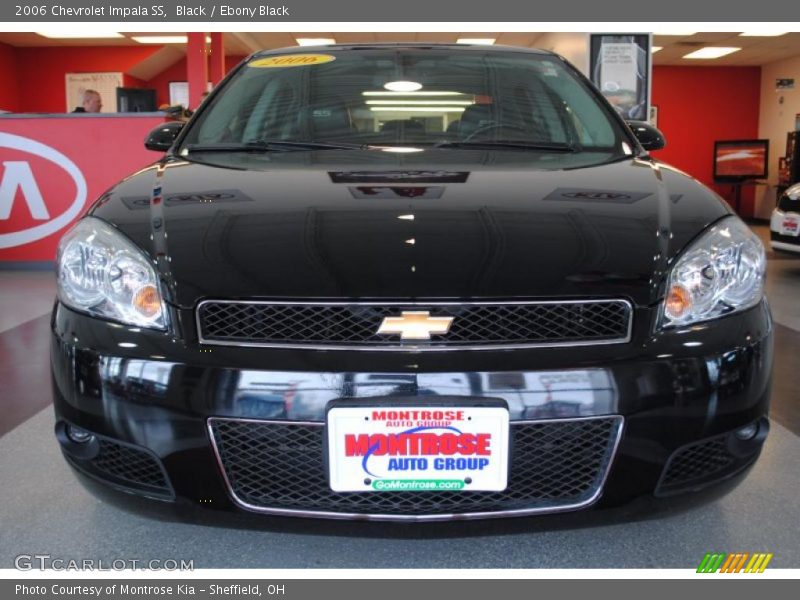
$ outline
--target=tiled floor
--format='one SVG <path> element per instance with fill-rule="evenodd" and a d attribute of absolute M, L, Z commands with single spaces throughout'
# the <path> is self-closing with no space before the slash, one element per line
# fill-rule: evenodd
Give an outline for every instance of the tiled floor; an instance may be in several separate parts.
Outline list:
<path fill-rule="evenodd" d="M 54 274 L 49 271 L 0 271 L 0 333 L 18 326 L 30 320 L 47 313 L 52 309 L 56 291 Z"/>
<path fill-rule="evenodd" d="M 546 529 L 529 520 L 460 523 L 400 530 L 378 524 L 321 523 L 298 521 L 249 530 L 160 522 L 118 510 L 87 493 L 74 479 L 52 438 L 52 417 L 49 406 L 48 339 L 49 312 L 54 294 L 53 274 L 41 272 L 0 272 L 0 481 L 0 568 L 10 567 L 15 554 L 43 552 L 62 558 L 194 558 L 196 567 L 428 567 L 693 567 L 707 551 L 774 551 L 773 567 L 800 567 L 800 540 L 797 535 L 800 446 L 800 294 L 800 257 L 769 254 L 768 292 L 776 324 L 776 354 L 771 433 L 761 459 L 741 486 L 717 501 L 682 513 L 642 521 L 607 524 L 590 528 Z M 766 228 L 756 228 L 763 237 Z"/>

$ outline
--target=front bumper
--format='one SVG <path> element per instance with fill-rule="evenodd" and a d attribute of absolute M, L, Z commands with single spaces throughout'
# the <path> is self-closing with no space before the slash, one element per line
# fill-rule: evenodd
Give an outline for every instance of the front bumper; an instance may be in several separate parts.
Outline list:
<path fill-rule="evenodd" d="M 786 212 L 776 208 L 771 214 L 770 223 L 770 246 L 775 250 L 794 253 L 800 253 L 800 236 L 787 234 L 784 228 L 784 219 L 788 216 L 796 223 L 800 218 L 800 214 L 792 211 Z"/>
<path fill-rule="evenodd" d="M 772 323 L 765 301 L 749 311 L 689 328 L 653 333 L 654 310 L 637 309 L 632 342 L 611 347 L 543 348 L 491 352 L 393 353 L 288 350 L 207 346 L 191 341 L 192 336 L 141 330 L 88 317 L 57 304 L 53 316 L 52 367 L 57 433 L 69 462 L 81 472 L 119 490 L 159 500 L 215 509 L 306 516 L 425 520 L 530 514 L 622 505 L 642 496 L 664 496 L 703 488 L 743 472 L 757 458 L 766 433 L 772 359 Z M 608 445 L 597 444 L 598 458 L 591 490 L 587 487 L 580 501 L 548 502 L 517 496 L 513 476 L 508 496 L 476 504 L 431 497 L 432 503 L 406 509 L 403 502 L 377 507 L 352 497 L 333 500 L 321 490 L 309 501 L 300 486 L 287 495 L 255 494 L 263 502 L 244 501 L 214 437 L 214 422 L 253 423 L 296 431 L 305 426 L 313 436 L 322 429 L 326 407 L 331 400 L 373 398 L 378 402 L 398 395 L 424 403 L 441 397 L 502 398 L 508 405 L 513 431 L 522 432 L 524 427 L 549 428 L 549 437 L 537 437 L 536 452 L 547 451 L 555 474 L 569 470 L 552 451 L 567 438 L 555 426 L 619 422 L 619 428 L 606 431 Z M 96 434 L 96 453 L 82 451 L 66 434 L 67 423 Z M 318 486 L 324 480 L 321 453 L 281 467 L 307 474 L 314 470 Z M 738 442 L 733 432 L 750 424 L 759 424 L 754 439 Z M 251 460 L 249 475 L 271 456 L 268 452 Z M 192 316 L 176 309 L 173 322 L 190 321 Z M 410 492 L 412 503 L 430 492 Z M 283 457 L 286 441 L 271 451 Z M 286 483 L 290 471 L 283 478 L 261 481 Z M 305 449 L 317 442 L 304 437 Z"/>

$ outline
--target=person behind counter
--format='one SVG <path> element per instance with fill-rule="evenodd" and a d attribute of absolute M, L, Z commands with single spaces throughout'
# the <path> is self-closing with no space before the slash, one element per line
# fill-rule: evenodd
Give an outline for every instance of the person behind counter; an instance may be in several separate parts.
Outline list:
<path fill-rule="evenodd" d="M 87 89 L 83 93 L 83 97 L 82 106 L 77 107 L 71 112 L 76 113 L 99 113 L 102 108 L 102 98 L 97 90 Z"/>

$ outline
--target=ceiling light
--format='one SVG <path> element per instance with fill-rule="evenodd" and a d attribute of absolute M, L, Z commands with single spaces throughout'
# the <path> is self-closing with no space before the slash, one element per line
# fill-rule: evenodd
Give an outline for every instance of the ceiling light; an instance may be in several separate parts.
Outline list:
<path fill-rule="evenodd" d="M 387 90 L 397 92 L 414 92 L 419 90 L 423 87 L 421 83 L 410 81 L 393 81 L 385 83 L 383 87 Z"/>
<path fill-rule="evenodd" d="M 368 100 L 365 104 L 370 105 L 405 106 L 410 105 L 421 105 L 425 106 L 446 105 L 454 106 L 455 105 L 461 105 L 466 106 L 474 104 L 472 101 L 450 100 Z"/>
<path fill-rule="evenodd" d="M 682 57 L 685 59 L 715 59 L 741 50 L 741 48 L 735 47 L 704 47 Z"/>
<path fill-rule="evenodd" d="M 774 32 L 766 31 L 762 32 L 760 31 L 758 32 L 744 32 L 739 34 L 740 36 L 745 37 L 776 37 L 785 35 L 789 32 Z"/>
<path fill-rule="evenodd" d="M 496 42 L 496 38 L 458 38 L 457 41 L 458 44 L 463 44 L 486 45 L 492 45 Z"/>
<path fill-rule="evenodd" d="M 454 91 L 426 91 L 408 92 L 386 91 L 364 91 L 361 95 L 368 96 L 407 96 L 411 97 L 430 96 L 466 96 L 466 94 Z"/>
<path fill-rule="evenodd" d="M 399 154 L 408 153 L 413 153 L 422 152 L 425 150 L 422 148 L 411 147 L 405 146 L 400 146 L 398 147 L 377 147 L 382 151 L 392 153 L 401 153 Z M 413 220 L 413 215 L 411 215 L 411 220 Z M 404 218 L 402 216 L 397 218 Z"/>
<path fill-rule="evenodd" d="M 655 35 L 666 36 L 679 36 L 686 37 L 694 35 L 698 32 L 694 31 L 682 30 L 671 30 L 669 29 L 659 30 L 656 28 L 651 32 Z"/>
<path fill-rule="evenodd" d="M 54 31 L 41 31 L 36 33 L 42 37 L 58 39 L 94 39 L 117 38 L 124 38 L 124 36 L 118 32 L 88 31 L 75 31 L 71 32 L 67 31 L 58 30 Z"/>
<path fill-rule="evenodd" d="M 148 44 L 188 44 L 188 36 L 184 35 L 163 35 L 161 36 L 134 36 L 130 38 L 139 43 Z M 212 42 L 210 36 L 206 36 L 205 40 L 207 44 Z"/>
<path fill-rule="evenodd" d="M 653 46 L 651 49 L 651 53 L 653 53 L 653 54 L 663 49 L 663 47 L 659 46 Z"/>
<path fill-rule="evenodd" d="M 296 41 L 299 46 L 307 46 L 328 45 L 336 44 L 336 40 L 333 38 L 296 38 Z"/>
<path fill-rule="evenodd" d="M 375 112 L 381 111 L 400 112 L 464 112 L 465 107 L 446 106 L 426 107 L 408 107 L 398 106 L 376 107 L 374 106 L 369 109 Z"/>

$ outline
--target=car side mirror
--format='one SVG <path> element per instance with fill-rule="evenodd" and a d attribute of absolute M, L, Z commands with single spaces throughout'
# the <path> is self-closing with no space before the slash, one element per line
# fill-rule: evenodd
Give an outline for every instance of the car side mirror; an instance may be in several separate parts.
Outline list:
<path fill-rule="evenodd" d="M 175 140 L 182 129 L 185 123 L 180 121 L 171 121 L 162 124 L 151 130 L 146 137 L 144 145 L 149 150 L 165 152 L 172 146 Z"/>
<path fill-rule="evenodd" d="M 648 151 L 660 150 L 666 146 L 666 139 L 660 130 L 646 122 L 642 121 L 629 120 L 627 123 L 643 148 Z"/>

